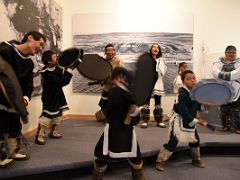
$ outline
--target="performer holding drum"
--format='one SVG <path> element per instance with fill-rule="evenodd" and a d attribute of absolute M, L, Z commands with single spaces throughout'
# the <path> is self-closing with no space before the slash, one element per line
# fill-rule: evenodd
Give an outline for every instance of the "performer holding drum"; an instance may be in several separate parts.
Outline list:
<path fill-rule="evenodd" d="M 153 61 L 151 55 L 145 53 L 140 56 L 136 64 L 136 69 L 133 81 L 130 74 L 124 67 L 116 67 L 112 72 L 111 78 L 114 85 L 110 90 L 108 102 L 106 100 L 105 111 L 107 122 L 104 131 L 95 148 L 95 155 L 97 158 L 94 163 L 93 179 L 102 179 L 106 170 L 109 157 L 116 158 L 128 158 L 132 173 L 133 179 L 140 180 L 145 180 L 144 176 L 141 170 L 143 165 L 140 149 L 137 142 L 134 126 L 140 121 L 140 112 L 138 107 L 144 105 L 151 96 L 156 80 L 156 74 L 151 70 L 156 68 L 156 60 Z"/>
<path fill-rule="evenodd" d="M 113 83 L 111 79 L 111 75 L 109 75 L 109 77 L 102 82 L 103 84 L 103 90 L 101 96 L 101 98 L 99 102 L 99 107 L 100 105 L 101 109 L 95 113 L 95 114 L 97 121 L 103 121 L 107 120 L 105 118 L 104 111 L 106 103 L 107 103 L 109 91 L 110 89 L 113 85 Z M 113 45 L 114 44 L 108 44 L 105 46 L 105 50 L 106 60 L 107 61 L 112 65 L 112 69 L 116 68 L 117 67 L 124 67 L 124 65 L 122 61 L 116 54 L 115 49 Z"/>
<path fill-rule="evenodd" d="M 163 123 L 162 118 L 163 110 L 161 107 L 161 98 L 164 94 L 163 77 L 167 70 L 167 67 L 165 63 L 164 58 L 162 58 L 162 53 L 161 48 L 158 43 L 153 43 L 150 49 L 149 55 L 150 54 L 152 58 L 153 59 L 150 60 L 155 61 L 156 67 L 155 65 L 154 69 L 150 69 L 150 71 L 154 71 L 156 75 L 157 80 L 154 87 L 152 94 L 154 98 L 155 105 L 153 113 L 155 121 L 157 122 L 157 126 L 163 128 L 164 128 L 167 126 Z M 150 108 L 149 110 L 150 102 L 150 98 L 152 97 L 149 97 L 149 98 L 141 110 L 141 120 L 143 121 L 141 125 L 142 128 L 146 128 L 148 127 L 148 123 L 150 119 Z"/>
<path fill-rule="evenodd" d="M 232 87 L 234 91 L 230 100 L 229 103 L 220 106 L 221 114 L 221 119 L 223 127 L 221 130 L 224 131 L 229 131 L 232 125 L 235 129 L 236 133 L 240 134 L 240 59 L 236 57 L 236 47 L 230 45 L 226 47 L 225 52 L 225 57 L 220 58 L 213 63 L 213 71 L 212 73 L 215 78 L 218 79 L 225 81 L 228 85 Z"/>
<path fill-rule="evenodd" d="M 110 63 L 106 62 L 103 58 L 96 54 L 87 54 L 83 55 L 83 51 L 84 50 L 72 47 L 61 52 L 57 59 L 56 52 L 49 50 L 44 52 L 42 57 L 42 61 L 45 66 L 41 72 L 43 79 L 43 92 L 42 94 L 43 110 L 39 120 L 38 130 L 37 131 L 35 141 L 36 144 L 43 145 L 46 143 L 45 138 L 45 134 L 46 130 L 50 128 L 49 137 L 57 139 L 63 136 L 58 132 L 59 126 L 61 122 L 61 118 L 63 111 L 67 110 L 68 108 L 64 93 L 62 87 L 68 85 L 72 77 L 72 72 L 76 67 L 80 74 L 87 78 L 94 80 L 103 80 L 107 78 L 112 69 Z"/>
<path fill-rule="evenodd" d="M 85 77 L 94 80 L 102 81 L 108 77 L 112 69 L 111 64 L 103 59 L 103 58 L 96 54 L 87 54 L 83 55 L 83 51 L 84 50 L 72 47 L 61 52 L 57 59 L 56 52 L 49 50 L 44 52 L 42 57 L 42 61 L 45 66 L 41 72 L 43 79 L 43 91 L 42 95 L 43 109 L 41 116 L 40 116 L 38 128 L 35 139 L 35 143 L 43 146 L 46 142 L 45 138 L 45 134 L 46 130 L 50 128 L 49 137 L 57 139 L 63 136 L 58 132 L 59 126 L 61 122 L 61 118 L 63 111 L 68 109 L 67 103 L 65 97 L 62 87 L 69 84 L 72 77 L 72 73 L 73 69 L 77 68 L 78 72 Z"/>
<path fill-rule="evenodd" d="M 196 78 L 194 73 L 190 70 L 186 70 L 181 74 L 181 78 L 183 82 L 183 86 L 179 90 L 179 94 L 177 98 L 173 107 L 173 113 L 170 120 L 170 138 L 168 143 L 164 144 L 159 153 L 156 162 L 155 168 L 159 171 L 164 171 L 164 167 L 165 163 L 170 157 L 176 148 L 179 141 L 180 142 L 185 142 L 189 143 L 190 151 L 192 158 L 192 165 L 201 168 L 205 167 L 200 158 L 200 139 L 196 128 L 196 124 L 203 126 L 207 126 L 208 123 L 200 117 L 199 111 L 201 110 L 201 104 L 197 103 L 196 101 L 192 100 L 190 96 L 190 92 L 196 84 Z"/>
<path fill-rule="evenodd" d="M 132 93 L 130 89 L 132 81 L 132 78 L 130 74 L 125 68 L 121 67 L 116 67 L 112 72 L 112 78 L 114 85 L 109 92 L 109 98 L 105 106 L 105 113 L 107 120 L 104 131 L 99 140 L 95 148 L 95 153 L 96 159 L 94 162 L 94 168 L 92 176 L 94 180 L 102 180 L 104 175 L 107 168 L 108 161 L 109 157 L 114 158 L 127 158 L 129 163 L 131 167 L 132 175 L 133 179 L 138 180 L 145 180 L 144 176 L 141 170 L 142 170 L 143 163 L 139 146 L 137 140 L 134 126 L 138 123 L 140 119 L 139 114 L 140 112 L 133 98 Z"/>
<path fill-rule="evenodd" d="M 58 66 L 56 66 L 57 62 L 57 53 L 51 50 L 43 52 L 42 59 L 43 64 L 44 62 L 44 68 L 40 71 L 43 79 L 43 87 L 42 98 L 43 108 L 42 113 L 40 117 L 36 135 L 35 136 L 35 143 L 41 145 L 46 144 L 45 136 L 45 132 L 50 129 L 49 137 L 56 139 L 62 138 L 62 135 L 58 131 L 61 121 L 63 111 L 68 110 L 68 108 L 64 93 L 62 88 L 70 83 L 72 76 L 72 68 L 63 69 Z"/>
<path fill-rule="evenodd" d="M 43 49 L 46 42 L 45 36 L 40 33 L 35 31 L 31 31 L 26 34 L 23 38 L 21 44 L 15 41 L 3 42 L 0 45 L 0 56 L 11 66 L 15 73 L 18 79 L 22 92 L 25 104 L 27 106 L 32 94 L 33 86 L 33 63 L 30 57 L 38 53 Z M 5 97 L 2 90 L 0 88 L 0 118 L 1 116 L 0 125 L 0 166 L 6 166 L 13 160 L 25 160 L 29 159 L 29 155 L 25 154 L 19 153 L 21 136 L 22 125 L 20 121 L 20 117 L 16 110 L 10 106 Z"/>

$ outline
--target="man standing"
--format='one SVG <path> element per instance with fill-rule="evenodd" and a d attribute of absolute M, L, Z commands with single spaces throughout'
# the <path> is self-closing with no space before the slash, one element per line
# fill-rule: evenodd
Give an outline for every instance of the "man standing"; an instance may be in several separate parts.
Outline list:
<path fill-rule="evenodd" d="M 95 113 L 95 114 L 97 121 L 103 121 L 107 120 L 105 118 L 104 111 L 108 98 L 110 88 L 113 86 L 113 83 L 111 79 L 111 75 L 109 75 L 109 77 L 103 81 L 103 90 L 101 96 L 101 98 L 99 102 L 99 107 L 100 105 L 101 109 Z M 105 50 L 106 60 L 107 61 L 111 64 L 112 68 L 113 69 L 117 67 L 124 67 L 124 65 L 121 59 L 117 56 L 116 55 L 115 49 L 113 45 L 114 44 L 108 44 L 105 46 Z"/>
<path fill-rule="evenodd" d="M 232 125 L 235 129 L 236 133 L 240 134 L 240 81 L 240 59 L 236 57 L 236 47 L 230 45 L 226 47 L 225 52 L 225 57 L 220 58 L 213 63 L 213 75 L 216 79 L 220 79 L 228 82 L 229 85 L 233 87 L 234 91 L 232 95 L 232 97 L 229 103 L 224 105 L 221 105 L 220 109 L 221 113 L 221 118 L 223 129 L 222 127 L 221 131 L 229 131 Z"/>
<path fill-rule="evenodd" d="M 36 55 L 38 53 L 43 49 L 46 42 L 45 36 L 37 31 L 31 31 L 26 34 L 23 38 L 21 44 L 14 40 L 2 42 L 0 45 L 0 55 L 3 59 L 5 61 L 10 64 L 15 73 L 20 85 L 22 91 L 25 104 L 27 106 L 31 97 L 33 89 L 33 68 L 34 66 L 30 56 Z M 14 160 L 25 160 L 29 159 L 29 155 L 19 153 L 22 127 L 19 114 L 10 106 L 0 88 L 0 115 L 1 119 L 0 124 L 0 167 L 5 167 Z"/>

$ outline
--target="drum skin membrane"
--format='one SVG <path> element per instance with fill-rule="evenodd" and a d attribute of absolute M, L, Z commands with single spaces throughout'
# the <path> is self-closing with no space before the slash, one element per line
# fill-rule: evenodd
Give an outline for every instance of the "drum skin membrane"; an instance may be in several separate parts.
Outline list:
<path fill-rule="evenodd" d="M 198 102 L 202 104 L 213 105 L 220 105 L 227 104 L 231 98 L 232 94 L 231 89 L 227 86 L 225 84 L 210 82 L 206 83 L 200 83 L 194 88 L 193 89 L 191 93 L 192 93 L 192 98 Z"/>

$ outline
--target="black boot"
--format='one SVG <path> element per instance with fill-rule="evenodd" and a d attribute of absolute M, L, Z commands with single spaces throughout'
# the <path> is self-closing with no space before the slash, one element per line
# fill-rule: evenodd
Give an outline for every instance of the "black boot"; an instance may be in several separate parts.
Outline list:
<path fill-rule="evenodd" d="M 234 107 L 236 108 L 232 108 L 231 111 L 231 116 L 232 126 L 237 134 L 240 134 L 240 108 L 238 107 Z"/>
<path fill-rule="evenodd" d="M 221 112 L 220 113 L 222 124 L 223 127 L 222 127 L 218 130 L 224 132 L 226 131 L 229 131 L 231 127 L 231 109 L 230 109 L 227 107 L 223 105 L 223 106 L 220 107 Z"/>
<path fill-rule="evenodd" d="M 148 123 L 150 119 L 150 111 L 149 107 L 143 107 L 141 110 L 140 117 L 142 121 L 141 126 L 141 128 L 147 128 L 148 127 Z"/>
<path fill-rule="evenodd" d="M 136 180 L 145 180 L 145 178 L 142 172 L 142 170 L 143 162 L 142 162 L 139 164 L 132 163 L 130 160 L 128 161 L 131 167 L 131 171 L 133 179 Z"/>
<path fill-rule="evenodd" d="M 102 166 L 98 166 L 95 161 L 94 164 L 94 168 L 92 174 L 92 179 L 95 180 L 102 180 L 104 175 L 107 168 L 107 165 Z"/>
<path fill-rule="evenodd" d="M 162 120 L 163 116 L 162 115 L 163 111 L 161 107 L 155 107 L 155 108 L 153 112 L 155 121 L 157 122 L 157 126 L 161 128 L 165 128 L 168 127 L 164 124 Z"/>

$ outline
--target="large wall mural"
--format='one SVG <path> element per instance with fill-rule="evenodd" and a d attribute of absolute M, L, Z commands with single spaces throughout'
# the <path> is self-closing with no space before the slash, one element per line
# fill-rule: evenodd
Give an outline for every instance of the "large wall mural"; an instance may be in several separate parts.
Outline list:
<path fill-rule="evenodd" d="M 162 47 L 163 57 L 165 58 L 168 69 L 166 74 L 164 77 L 164 87 L 167 94 L 173 94 L 173 81 L 177 73 L 179 63 L 184 61 L 188 63 L 190 68 L 192 67 L 193 37 L 191 15 L 186 16 L 191 20 L 184 21 L 185 16 L 175 16 L 182 19 L 182 26 L 186 26 L 188 29 L 184 31 L 180 30 L 183 28 L 176 28 L 178 19 L 168 21 L 168 26 L 172 23 L 172 28 L 168 33 L 168 30 L 163 28 L 165 26 L 161 24 L 161 19 L 159 22 L 160 26 L 154 26 L 145 30 L 144 27 L 134 30 L 134 28 L 129 31 L 128 27 L 124 27 L 124 23 L 118 21 L 121 17 L 121 15 L 111 14 L 78 14 L 73 17 L 73 46 L 84 49 L 84 53 L 95 53 L 104 57 L 104 48 L 106 44 L 111 43 L 115 45 L 117 54 L 124 62 L 127 69 L 134 71 L 135 64 L 139 56 L 150 49 L 153 42 L 157 42 Z M 73 92 L 94 93 L 100 93 L 102 88 L 100 85 L 88 85 L 89 80 L 80 75 L 76 70 L 73 77 Z M 82 26 L 87 20 L 88 22 L 88 26 Z M 134 22 L 130 25 L 133 27 L 135 26 Z M 93 22 L 94 18 L 97 20 Z M 153 23 L 159 23 L 157 21 Z M 121 27 L 118 27 L 120 23 Z"/>
<path fill-rule="evenodd" d="M 0 0 L 0 14 L 1 26 L 0 41 L 5 41 L 14 39 L 20 42 L 23 37 L 28 31 L 36 30 L 42 33 L 46 36 L 47 40 L 46 44 L 45 49 L 51 49 L 60 52 L 62 45 L 62 18 L 63 12 L 61 7 L 53 0 Z M 41 77 L 39 71 L 42 67 L 41 60 L 41 53 L 32 58 L 35 65 L 34 72 L 34 90 L 33 95 L 41 94 L 42 89 L 41 82 Z"/>

